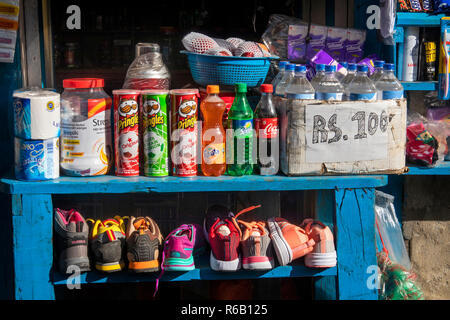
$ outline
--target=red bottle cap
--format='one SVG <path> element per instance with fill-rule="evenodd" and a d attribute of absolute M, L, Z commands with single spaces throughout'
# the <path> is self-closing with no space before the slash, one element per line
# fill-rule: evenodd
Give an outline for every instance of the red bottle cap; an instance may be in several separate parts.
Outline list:
<path fill-rule="evenodd" d="M 271 84 L 262 84 L 260 87 L 260 91 L 264 93 L 273 93 L 273 85 Z"/>
<path fill-rule="evenodd" d="M 97 88 L 104 87 L 104 79 L 98 78 L 74 78 L 72 79 L 64 79 L 63 82 L 63 87 L 66 88 L 80 88 L 78 89 Z"/>

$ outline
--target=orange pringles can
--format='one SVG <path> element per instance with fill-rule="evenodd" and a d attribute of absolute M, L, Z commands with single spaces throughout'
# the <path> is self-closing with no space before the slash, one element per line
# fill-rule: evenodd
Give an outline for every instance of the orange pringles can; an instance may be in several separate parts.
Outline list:
<path fill-rule="evenodd" d="M 122 89 L 113 91 L 114 107 L 114 130 L 115 152 L 115 174 L 118 176 L 139 176 L 140 171 L 139 150 L 139 140 L 140 135 L 139 126 L 139 110 L 140 90 L 132 90 Z"/>
<path fill-rule="evenodd" d="M 197 176 L 197 154 L 198 142 L 198 129 L 197 125 L 198 113 L 198 103 L 199 93 L 198 89 L 176 89 L 170 91 L 171 109 L 171 152 L 172 172 L 174 176 L 185 177 Z"/>

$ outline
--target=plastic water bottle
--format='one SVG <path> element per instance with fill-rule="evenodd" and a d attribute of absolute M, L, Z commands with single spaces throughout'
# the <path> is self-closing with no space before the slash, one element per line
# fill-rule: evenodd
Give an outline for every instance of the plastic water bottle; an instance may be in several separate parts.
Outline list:
<path fill-rule="evenodd" d="M 315 76 L 311 79 L 311 84 L 315 90 L 318 84 L 325 75 L 325 64 L 317 64 L 315 67 L 316 72 Z"/>
<path fill-rule="evenodd" d="M 378 91 L 377 96 L 378 99 L 386 100 L 389 99 L 399 99 L 403 98 L 404 93 L 404 89 L 403 87 L 394 74 L 394 70 L 395 66 L 394 64 L 386 63 L 383 68 L 383 74 L 375 84 Z"/>
<path fill-rule="evenodd" d="M 313 87 L 306 77 L 306 66 L 302 65 L 295 65 L 295 76 L 289 84 L 286 89 L 286 99 L 301 99 L 303 100 L 314 99 L 315 95 L 315 91 Z"/>
<path fill-rule="evenodd" d="M 346 75 L 346 74 L 340 72 L 335 72 L 335 76 L 341 83 L 342 81 Z M 348 63 L 346 62 L 339 62 L 340 65 L 346 69 L 348 69 Z M 336 67 L 336 71 L 337 71 L 337 65 Z"/>
<path fill-rule="evenodd" d="M 357 68 L 357 64 L 353 63 L 349 63 L 347 69 L 347 74 L 341 82 L 344 88 L 344 92 L 342 100 L 349 100 L 349 96 L 347 94 L 347 89 L 349 85 L 354 78 L 356 73 Z"/>
<path fill-rule="evenodd" d="M 385 61 L 379 60 L 375 60 L 374 63 L 375 70 L 373 74 L 369 77 L 374 83 L 379 80 L 379 79 L 383 74 L 383 67 L 385 63 Z"/>
<path fill-rule="evenodd" d="M 275 92 L 276 87 L 281 80 L 285 73 L 285 68 L 288 63 L 287 61 L 282 61 L 278 63 L 279 71 L 272 81 L 272 85 Z"/>
<path fill-rule="evenodd" d="M 367 73 L 368 69 L 367 65 L 361 64 L 357 66 L 357 72 L 353 80 L 348 87 L 346 91 L 351 101 L 364 100 L 376 100 L 377 96 L 377 90 L 374 83 L 368 78 Z"/>
<path fill-rule="evenodd" d="M 343 95 L 344 91 L 344 88 L 335 75 L 336 69 L 336 65 L 327 65 L 325 68 L 325 75 L 319 83 L 316 89 L 315 94 L 315 99 L 320 100 L 342 100 Z"/>
<path fill-rule="evenodd" d="M 283 97 L 285 97 L 285 92 L 287 87 L 290 82 L 294 77 L 295 73 L 295 64 L 293 64 L 287 63 L 285 67 L 285 71 L 283 76 L 278 84 L 276 88 L 275 95 Z"/>

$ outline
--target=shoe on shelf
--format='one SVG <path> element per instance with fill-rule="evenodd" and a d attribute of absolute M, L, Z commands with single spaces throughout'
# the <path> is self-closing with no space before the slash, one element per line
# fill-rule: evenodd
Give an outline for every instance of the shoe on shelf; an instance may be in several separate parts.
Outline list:
<path fill-rule="evenodd" d="M 309 238 L 305 230 L 300 227 L 290 223 L 285 219 L 278 217 L 268 218 L 268 226 L 274 249 L 279 262 L 282 266 L 286 265 L 294 260 L 304 256 L 311 252 L 312 252 L 315 242 L 314 240 Z"/>
<path fill-rule="evenodd" d="M 67 269 L 71 266 L 77 266 L 80 272 L 90 271 L 90 266 L 88 254 L 88 245 L 89 227 L 83 216 L 78 212 L 73 209 L 67 211 L 57 208 L 54 213 L 55 244 L 58 263 L 60 272 L 64 274 L 72 272 Z"/>
<path fill-rule="evenodd" d="M 233 217 L 234 215 L 228 208 L 222 205 L 213 205 L 207 209 L 205 217 L 203 223 L 203 228 L 204 238 L 209 244 L 209 233 L 212 226 L 216 221 L 217 219 L 224 220 L 224 219 Z"/>
<path fill-rule="evenodd" d="M 307 267 L 318 268 L 327 268 L 336 266 L 337 260 L 337 256 L 334 243 L 334 239 L 333 234 L 329 227 L 325 225 L 319 221 L 315 221 L 312 219 L 306 219 L 302 222 L 301 227 L 304 228 L 310 239 L 314 239 L 315 243 L 313 251 L 305 256 L 305 264 Z"/>
<path fill-rule="evenodd" d="M 154 272 L 159 271 L 159 257 L 162 247 L 162 243 L 163 237 L 158 226 L 154 220 L 149 217 L 135 217 L 131 216 L 128 220 L 126 231 L 127 257 L 129 271 L 137 273 Z"/>
<path fill-rule="evenodd" d="M 100 271 L 109 273 L 123 270 L 125 266 L 124 259 L 126 237 L 125 236 L 125 226 L 124 219 L 128 217 L 115 216 L 113 219 L 99 220 L 86 219 L 94 225 L 91 228 L 90 236 L 89 238 L 91 250 L 94 256 L 95 262 L 95 268 Z"/>
<path fill-rule="evenodd" d="M 247 222 L 236 218 L 244 213 L 259 207 L 261 206 L 255 206 L 243 210 L 237 214 L 233 219 L 235 219 L 241 231 L 240 245 L 242 256 L 242 265 L 243 269 L 252 270 L 265 270 L 272 269 L 274 265 L 272 242 L 265 222 L 261 221 L 255 221 Z"/>

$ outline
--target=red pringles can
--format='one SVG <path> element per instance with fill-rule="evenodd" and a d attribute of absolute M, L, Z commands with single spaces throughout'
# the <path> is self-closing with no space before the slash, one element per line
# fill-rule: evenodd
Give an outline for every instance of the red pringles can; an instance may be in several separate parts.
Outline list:
<path fill-rule="evenodd" d="M 174 176 L 185 177 L 197 176 L 197 158 L 198 138 L 197 133 L 198 103 L 199 93 L 198 89 L 176 89 L 170 91 L 171 105 L 171 150 L 172 171 Z"/>
<path fill-rule="evenodd" d="M 139 176 L 140 169 L 139 156 L 139 138 L 140 134 L 139 129 L 139 106 L 140 90 L 132 90 L 122 89 L 113 91 L 114 101 L 114 125 L 115 155 L 115 174 L 118 176 Z"/>

